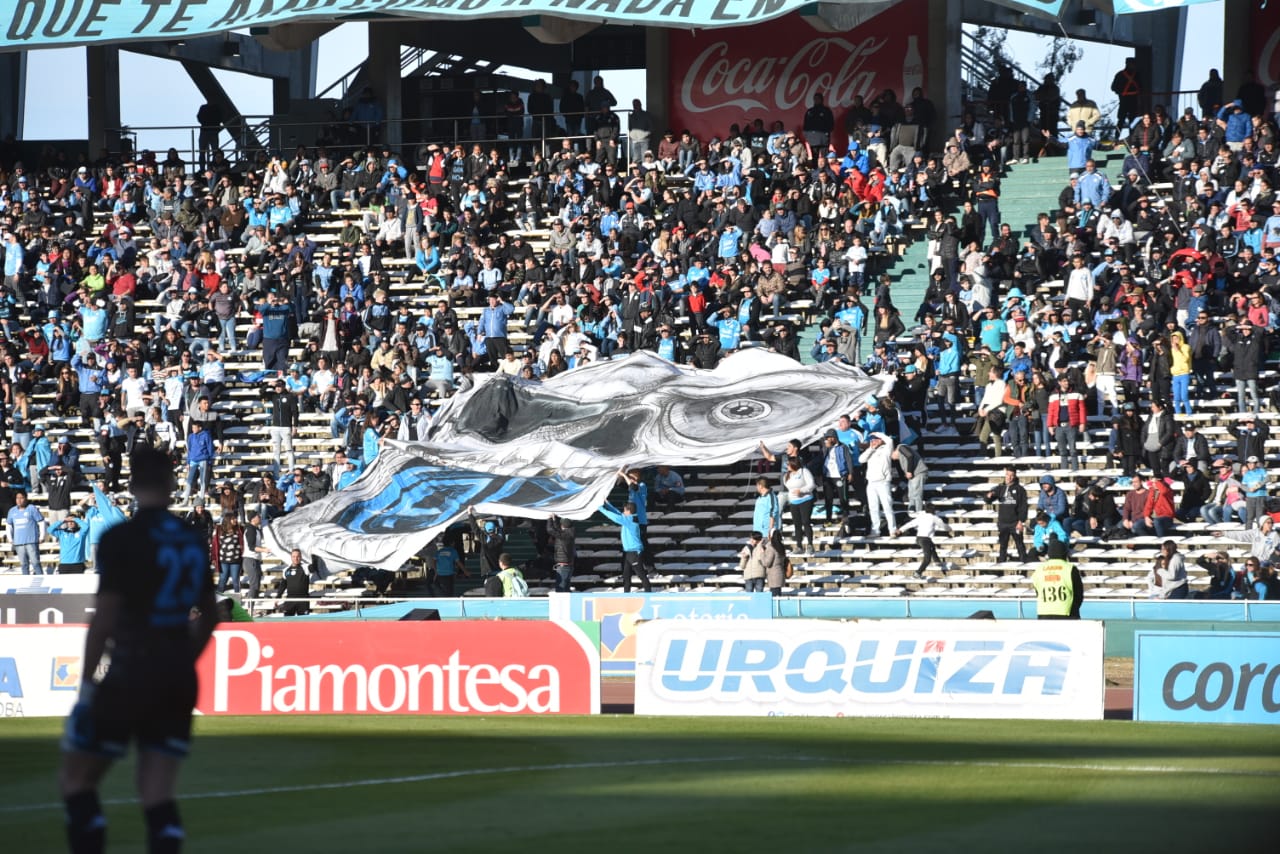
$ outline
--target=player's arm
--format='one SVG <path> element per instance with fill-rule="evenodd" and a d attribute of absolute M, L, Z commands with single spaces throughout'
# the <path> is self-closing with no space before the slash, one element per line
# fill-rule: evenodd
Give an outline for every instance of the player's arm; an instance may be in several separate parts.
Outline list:
<path fill-rule="evenodd" d="M 108 591 L 97 593 L 95 604 L 95 612 L 91 618 L 86 636 L 82 677 L 82 688 L 90 685 L 101 661 L 108 640 L 113 637 L 124 602 L 124 594 Z"/>
<path fill-rule="evenodd" d="M 197 618 L 190 623 L 193 655 L 193 659 L 198 659 L 211 637 L 217 625 L 217 598 L 212 584 L 203 591 L 197 606 L 199 612 Z"/>

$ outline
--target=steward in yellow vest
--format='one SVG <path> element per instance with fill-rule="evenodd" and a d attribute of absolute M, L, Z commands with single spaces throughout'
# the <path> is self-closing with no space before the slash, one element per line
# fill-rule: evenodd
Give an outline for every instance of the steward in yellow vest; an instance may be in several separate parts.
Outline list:
<path fill-rule="evenodd" d="M 1033 572 L 1032 581 L 1037 600 L 1037 615 L 1039 619 L 1079 619 L 1083 592 L 1082 578 L 1077 567 L 1063 557 L 1054 556 L 1044 562 Z"/>

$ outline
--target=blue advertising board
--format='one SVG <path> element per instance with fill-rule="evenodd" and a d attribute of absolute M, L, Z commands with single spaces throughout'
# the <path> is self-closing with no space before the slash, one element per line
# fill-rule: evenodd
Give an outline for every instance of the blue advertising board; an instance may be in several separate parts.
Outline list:
<path fill-rule="evenodd" d="M 600 624 L 601 673 L 608 676 L 629 676 L 635 673 L 637 624 L 659 619 L 689 621 L 766 620 L 773 618 L 773 597 L 767 593 L 644 593 L 622 594 L 569 593 L 551 595 L 550 617 L 554 620 L 596 622 Z"/>
<path fill-rule="evenodd" d="M 1175 722 L 1280 724 L 1280 633 L 1173 632 L 1140 631 L 1135 634 L 1135 681 L 1134 720 Z"/>

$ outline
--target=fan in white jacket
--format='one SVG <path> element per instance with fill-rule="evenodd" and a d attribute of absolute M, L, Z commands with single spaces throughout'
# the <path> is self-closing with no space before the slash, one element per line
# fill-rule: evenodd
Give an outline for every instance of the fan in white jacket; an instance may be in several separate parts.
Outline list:
<path fill-rule="evenodd" d="M 1100 243 L 1105 246 L 1110 239 L 1115 238 L 1118 245 L 1122 246 L 1136 243 L 1132 224 L 1124 220 L 1119 210 L 1112 210 L 1109 216 L 1100 218 L 1097 227 L 1097 236 Z"/>
<path fill-rule="evenodd" d="M 893 440 L 884 433 L 876 432 L 871 434 L 868 447 L 860 454 L 859 460 L 866 468 L 868 506 L 870 518 L 870 532 L 873 537 L 880 531 L 880 518 L 883 514 L 889 532 L 896 530 L 896 522 L 893 510 L 891 490 Z"/>

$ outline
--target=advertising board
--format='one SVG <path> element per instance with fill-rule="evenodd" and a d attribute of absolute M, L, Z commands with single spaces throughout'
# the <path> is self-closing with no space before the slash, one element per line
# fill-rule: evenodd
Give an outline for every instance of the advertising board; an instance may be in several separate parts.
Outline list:
<path fill-rule="evenodd" d="M 56 575 L 24 575 L 13 573 L 0 574 L 0 595 L 94 594 L 98 591 L 98 577 L 95 573 Z"/>
<path fill-rule="evenodd" d="M 762 620 L 772 619 L 773 597 L 767 593 L 718 593 L 696 594 L 682 593 L 630 594 L 556 593 L 551 596 L 549 615 L 553 621 L 580 621 L 597 622 L 600 626 L 600 652 L 602 673 L 607 676 L 631 676 L 635 671 L 636 649 L 635 645 L 636 627 L 642 622 L 659 619 L 685 621 Z"/>
<path fill-rule="evenodd" d="M 317 624 L 255 623 L 218 630 L 199 663 L 200 691 L 197 708 L 200 713 L 250 715 L 291 713 L 466 714 L 592 714 L 600 711 L 597 641 L 576 625 L 536 621 L 487 622 L 451 621 Z"/>
<path fill-rule="evenodd" d="M 33 625 L 82 624 L 88 621 L 94 609 L 96 595 L 83 593 L 37 594 L 24 593 L 20 594 L 0 594 L 0 625 Z"/>
<path fill-rule="evenodd" d="M 49 626 L 0 627 L 0 718 L 17 717 L 57 717 L 66 715 L 74 705 L 80 685 L 85 626 Z"/>
<path fill-rule="evenodd" d="M 248 715 L 296 713 L 459 714 L 593 714 L 600 710 L 598 644 L 592 628 L 538 621 L 489 622 L 483 621 L 327 624 L 297 623 L 222 624 L 198 663 L 200 690 L 197 713 Z M 71 710 L 79 690 L 85 626 L 0 627 L 0 717 L 63 716 Z"/>
<path fill-rule="evenodd" d="M 837 140 L 844 140 L 844 118 L 857 95 L 868 105 L 887 88 L 902 102 L 909 101 L 914 87 L 926 87 L 927 19 L 925 0 L 904 0 L 846 32 L 819 32 L 797 14 L 763 24 L 715 30 L 670 30 L 670 127 L 678 134 L 688 128 L 705 143 L 713 136 L 724 138 L 730 125 L 763 119 L 766 129 L 777 119 L 789 130 L 799 131 L 814 94 L 820 94 L 835 116 Z"/>
<path fill-rule="evenodd" d="M 1134 720 L 1177 722 L 1280 724 L 1280 634 L 1255 632 L 1180 632 L 1140 631 L 1135 633 L 1135 675 Z"/>
<path fill-rule="evenodd" d="M 1102 719 L 1104 707 L 1103 626 L 1096 622 L 966 621 L 866 621 L 855 623 L 803 620 L 772 620 L 697 624 L 657 621 L 639 625 L 636 676 L 636 713 L 641 714 L 768 716 L 772 715 L 1059 719 Z"/>

